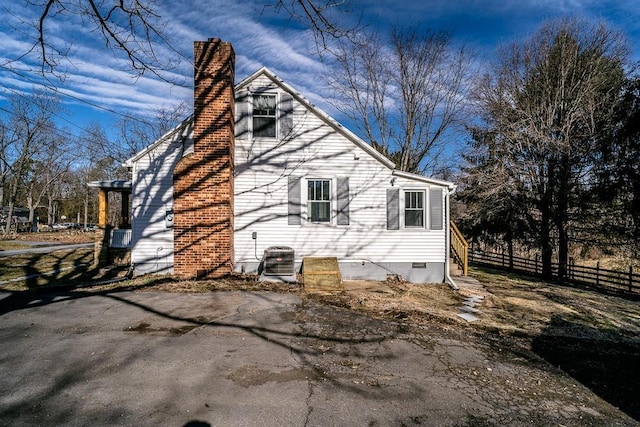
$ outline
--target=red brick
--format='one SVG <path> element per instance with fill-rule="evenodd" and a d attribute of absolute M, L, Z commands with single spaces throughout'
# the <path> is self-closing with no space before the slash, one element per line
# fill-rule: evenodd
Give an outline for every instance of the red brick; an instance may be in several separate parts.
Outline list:
<path fill-rule="evenodd" d="M 194 42 L 194 152 L 180 160 L 174 171 L 174 274 L 183 277 L 218 277 L 226 275 L 232 271 L 233 251 L 233 163 L 234 141 L 234 53 L 231 45 L 218 39 L 211 39 L 205 42 Z"/>

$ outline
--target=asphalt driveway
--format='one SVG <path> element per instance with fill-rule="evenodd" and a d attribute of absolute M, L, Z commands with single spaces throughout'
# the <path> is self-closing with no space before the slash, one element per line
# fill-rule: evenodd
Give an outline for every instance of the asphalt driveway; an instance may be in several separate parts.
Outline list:
<path fill-rule="evenodd" d="M 0 425 L 132 425 L 291 426 L 484 425 L 635 425 L 639 424 L 542 360 L 532 360 L 512 350 L 491 345 L 459 329 L 436 326 L 418 328 L 403 323 L 371 319 L 347 310 L 302 300 L 295 294 L 232 292 L 189 294 L 125 292 L 98 294 L 0 294 Z"/>

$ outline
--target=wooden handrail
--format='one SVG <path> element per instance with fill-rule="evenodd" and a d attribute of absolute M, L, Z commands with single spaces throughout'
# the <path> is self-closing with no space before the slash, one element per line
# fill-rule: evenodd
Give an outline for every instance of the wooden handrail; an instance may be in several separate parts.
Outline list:
<path fill-rule="evenodd" d="M 459 266 L 462 270 L 463 275 L 466 276 L 468 271 L 468 250 L 469 246 L 467 242 L 458 228 L 452 220 L 450 223 L 450 228 L 451 242 L 450 242 L 454 260 Z"/>

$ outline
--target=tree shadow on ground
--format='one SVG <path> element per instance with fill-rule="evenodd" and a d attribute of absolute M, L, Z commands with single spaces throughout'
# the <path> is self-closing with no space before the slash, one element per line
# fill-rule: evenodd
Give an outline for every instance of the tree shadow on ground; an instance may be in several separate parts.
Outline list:
<path fill-rule="evenodd" d="M 605 400 L 640 422 L 640 370 L 638 366 L 640 359 L 640 342 L 618 337 L 609 340 L 602 337 L 602 331 L 596 328 L 574 323 L 569 320 L 555 316 L 545 331 L 531 342 L 533 351 L 577 380 Z M 559 333 L 559 331 L 576 331 L 570 335 Z"/>

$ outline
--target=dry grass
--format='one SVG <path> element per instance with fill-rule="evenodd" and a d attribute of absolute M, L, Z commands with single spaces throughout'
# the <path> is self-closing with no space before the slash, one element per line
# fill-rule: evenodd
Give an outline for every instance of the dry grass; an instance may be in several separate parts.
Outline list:
<path fill-rule="evenodd" d="M 31 246 L 25 243 L 11 239 L 3 239 L 5 240 L 0 240 L 0 251 L 17 250 L 30 248 Z"/>
<path fill-rule="evenodd" d="M 635 259 L 624 256 L 610 256 L 606 257 L 601 257 L 597 259 L 593 259 L 581 261 L 577 262 L 577 264 L 586 266 L 591 267 L 595 267 L 599 264 L 600 268 L 604 269 L 627 272 L 630 266 L 636 270 L 640 269 L 640 259 Z"/>
<path fill-rule="evenodd" d="M 61 231 L 50 232 L 28 233 L 20 233 L 13 236 L 13 240 L 17 242 L 22 241 L 28 241 L 47 242 L 64 244 L 85 243 L 90 243 L 95 241 L 95 232 L 85 232 L 78 230 L 59 230 Z"/>
<path fill-rule="evenodd" d="M 47 242 L 51 244 L 64 244 L 91 243 L 95 241 L 95 232 L 83 232 L 76 230 L 62 230 L 57 232 L 25 233 L 12 234 L 8 236 L 4 235 L 0 236 L 0 251 L 7 250 L 16 250 L 32 248 L 33 246 L 24 242 Z"/>
<path fill-rule="evenodd" d="M 47 286 L 66 284 L 85 279 L 87 267 L 93 260 L 93 248 L 83 248 L 82 249 L 68 250 L 39 254 L 21 255 L 2 258 L 0 264 L 0 282 L 8 282 L 0 284 L 0 290 L 9 291 L 18 291 L 31 290 Z M 22 277 L 29 277 L 20 281 L 10 281 Z M 46 274 L 41 277 L 31 277 L 39 274 Z"/>
<path fill-rule="evenodd" d="M 483 303 L 479 325 L 504 331 L 531 334 L 565 334 L 573 336 L 587 336 L 591 338 L 607 339 L 614 336 L 634 339 L 640 335 L 640 305 L 635 301 L 582 289 L 557 285 L 505 273 L 476 270 L 472 273 L 483 283 L 490 294 Z"/>
<path fill-rule="evenodd" d="M 457 307 L 460 303 L 460 296 L 447 285 L 443 284 L 437 284 L 419 285 L 391 280 L 384 282 L 362 281 L 344 281 L 345 291 L 336 293 L 306 293 L 305 297 L 311 299 L 345 307 L 379 318 L 389 318 L 422 324 L 437 319 L 446 323 L 456 322 Z"/>

